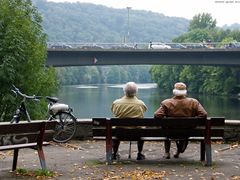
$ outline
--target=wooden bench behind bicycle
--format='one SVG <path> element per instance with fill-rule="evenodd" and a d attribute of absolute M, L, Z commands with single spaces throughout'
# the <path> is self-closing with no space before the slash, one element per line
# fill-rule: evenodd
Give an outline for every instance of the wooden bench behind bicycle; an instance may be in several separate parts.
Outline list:
<path fill-rule="evenodd" d="M 93 137 L 95 140 L 99 139 L 103 140 L 104 138 L 106 141 L 106 160 L 110 165 L 112 162 L 112 139 L 117 138 L 122 141 L 136 141 L 140 139 L 150 141 L 155 140 L 159 141 L 166 140 L 166 136 L 173 140 L 182 139 L 188 137 L 189 141 L 200 141 L 200 160 L 204 161 L 206 156 L 206 165 L 211 166 L 212 164 L 212 159 L 211 140 L 222 140 L 224 136 L 224 132 L 225 118 L 221 117 L 198 118 L 198 117 L 179 118 L 175 117 L 168 117 L 163 119 L 146 118 L 140 119 L 129 119 L 107 118 L 92 118 L 93 130 Z M 123 128 L 125 127 L 132 127 L 130 128 Z"/>
<path fill-rule="evenodd" d="M 39 122 L 31 121 L 33 122 L 21 122 L 17 124 L 1 123 L 0 124 L 0 151 L 13 150 L 14 150 L 13 158 L 12 171 L 16 170 L 18 157 L 19 149 L 26 148 L 33 148 L 37 150 L 40 162 L 42 169 L 47 169 L 45 158 L 43 150 L 43 145 L 47 142 L 52 140 L 56 123 L 55 121 L 41 122 L 37 121 Z"/>

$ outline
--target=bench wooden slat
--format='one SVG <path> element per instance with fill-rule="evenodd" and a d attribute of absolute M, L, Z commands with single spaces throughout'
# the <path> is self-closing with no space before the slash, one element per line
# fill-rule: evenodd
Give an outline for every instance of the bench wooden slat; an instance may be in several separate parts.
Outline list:
<path fill-rule="evenodd" d="M 118 118 L 111 118 L 111 122 L 112 126 L 156 126 L 171 125 L 172 123 L 171 118 L 157 119 L 151 118 L 135 119 L 131 118 L 127 118 L 119 120 Z M 177 123 L 177 126 L 182 126 L 183 124 L 187 125 L 186 124 L 190 125 L 193 124 L 195 125 L 200 123 L 202 119 L 203 122 L 201 123 L 204 124 L 204 119 L 200 118 L 196 118 L 192 119 L 188 118 L 183 118 L 182 117 L 181 122 L 175 122 L 174 125 Z M 96 126 L 105 126 L 107 118 L 93 118 L 93 125 Z M 176 120 L 175 117 L 174 120 Z"/>
<path fill-rule="evenodd" d="M 126 118 L 122 119 L 116 118 L 111 118 L 111 125 L 114 126 L 130 126 L 128 127 L 135 126 L 164 126 L 175 127 L 179 128 L 181 127 L 185 128 L 187 124 L 188 127 L 201 126 L 205 126 L 206 122 L 206 118 L 192 117 L 177 117 L 179 118 L 173 117 L 166 117 L 162 119 L 146 118 L 140 119 Z M 221 117 L 212 117 L 208 119 L 211 120 L 211 125 L 214 126 L 221 126 L 225 124 L 225 118 Z M 92 125 L 98 127 L 107 125 L 106 124 L 107 118 L 92 118 Z"/>
<path fill-rule="evenodd" d="M 37 146 L 37 143 L 29 143 L 25 144 L 21 144 L 7 145 L 3 146 L 5 147 L 0 146 L 0 151 L 10 150 L 24 148 L 33 148 Z M 51 143 L 47 142 L 43 142 L 43 145 L 48 145 Z"/>
<path fill-rule="evenodd" d="M 35 132 L 39 131 L 39 123 L 43 123 L 41 122 L 34 122 L 34 121 L 30 123 L 28 122 L 24 123 L 12 124 L 1 124 L 0 122 L 0 135 L 12 134 L 27 133 Z M 50 130 L 54 128 L 56 126 L 56 122 L 52 121 L 54 122 L 49 121 L 45 121 L 46 125 L 46 130 L 50 129 Z"/>
<path fill-rule="evenodd" d="M 200 136 L 204 137 L 204 130 L 202 129 L 190 129 L 186 131 L 187 130 L 179 129 L 121 129 L 119 134 L 118 134 L 114 128 L 112 131 L 112 136 L 119 136 L 119 138 L 124 137 L 124 139 L 128 140 L 128 138 L 135 139 L 136 141 L 138 137 L 168 137 L 166 136 L 173 137 L 177 137 L 175 138 L 182 137 L 200 137 Z M 94 129 L 93 132 L 93 138 L 100 136 L 106 136 L 106 129 Z M 223 137 L 224 133 L 224 130 L 222 129 L 214 129 L 213 131 L 212 129 L 211 137 Z"/>

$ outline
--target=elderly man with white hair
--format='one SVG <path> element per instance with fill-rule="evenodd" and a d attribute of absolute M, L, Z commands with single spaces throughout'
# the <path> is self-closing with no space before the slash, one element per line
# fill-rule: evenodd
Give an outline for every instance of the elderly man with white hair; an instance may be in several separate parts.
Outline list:
<path fill-rule="evenodd" d="M 115 117 L 120 118 L 143 118 L 144 114 L 147 109 L 147 108 L 143 101 L 139 99 L 138 99 L 136 95 L 138 90 L 137 85 L 133 82 L 129 82 L 123 87 L 124 95 L 124 96 L 119 99 L 118 99 L 113 102 L 111 110 Z M 113 160 L 115 160 L 119 158 L 118 150 L 120 143 L 119 139 L 115 139 L 114 141 L 113 139 Z M 145 159 L 145 157 L 142 153 L 142 151 L 144 142 L 145 141 L 139 140 L 137 145 L 138 149 L 137 160 L 141 160 Z"/>
<path fill-rule="evenodd" d="M 173 93 L 173 97 L 165 100 L 161 102 L 161 105 L 159 109 L 158 108 L 154 114 L 155 119 L 156 118 L 171 117 L 207 117 L 207 113 L 203 107 L 199 102 L 197 99 L 187 97 L 187 88 L 185 84 L 181 82 L 179 82 L 174 85 Z M 184 140 L 180 140 L 176 141 L 177 148 L 177 152 L 174 155 L 175 158 L 178 158 L 180 153 L 184 152 L 188 144 L 188 140 Z M 170 159 L 170 153 L 171 141 L 167 139 L 164 143 L 165 147 L 165 153 L 164 158 L 169 159 Z"/>

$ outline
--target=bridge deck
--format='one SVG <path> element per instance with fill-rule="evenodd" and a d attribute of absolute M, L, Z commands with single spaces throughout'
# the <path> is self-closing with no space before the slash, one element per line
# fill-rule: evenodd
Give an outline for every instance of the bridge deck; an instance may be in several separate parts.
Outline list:
<path fill-rule="evenodd" d="M 49 48 L 46 65 L 55 67 L 62 66 L 85 66 L 108 65 L 148 65 L 159 64 L 174 65 L 178 64 L 185 65 L 207 65 L 230 66 L 240 66 L 240 49 L 170 49 L 148 50 L 137 49 L 125 50 L 116 50 L 108 49 L 92 50 L 72 49 L 50 50 Z"/>

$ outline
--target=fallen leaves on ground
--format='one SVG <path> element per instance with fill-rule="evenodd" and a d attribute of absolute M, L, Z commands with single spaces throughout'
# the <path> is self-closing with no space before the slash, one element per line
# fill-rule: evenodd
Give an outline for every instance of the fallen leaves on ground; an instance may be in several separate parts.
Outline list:
<path fill-rule="evenodd" d="M 118 176 L 114 171 L 110 172 L 107 172 L 103 180 L 125 179 L 138 180 L 146 180 L 157 179 L 161 179 L 167 175 L 166 171 L 158 171 L 160 172 L 149 170 L 136 170 L 132 171 L 126 172 L 121 172 Z"/>
<path fill-rule="evenodd" d="M 233 180 L 240 180 L 240 176 L 235 176 L 235 175 L 230 178 Z"/>
<path fill-rule="evenodd" d="M 12 151 L 8 150 L 10 151 L 0 152 L 0 159 L 3 159 L 7 156 L 12 156 L 13 155 L 13 151 Z"/>
<path fill-rule="evenodd" d="M 240 148 L 240 142 L 235 142 L 231 144 L 227 147 L 217 150 L 214 151 L 217 153 L 222 152 L 227 150 L 231 150 L 235 148 Z"/>
<path fill-rule="evenodd" d="M 51 145 L 60 146 L 68 148 L 74 150 L 85 150 L 85 149 L 79 146 L 72 143 L 62 143 L 50 142 Z"/>

